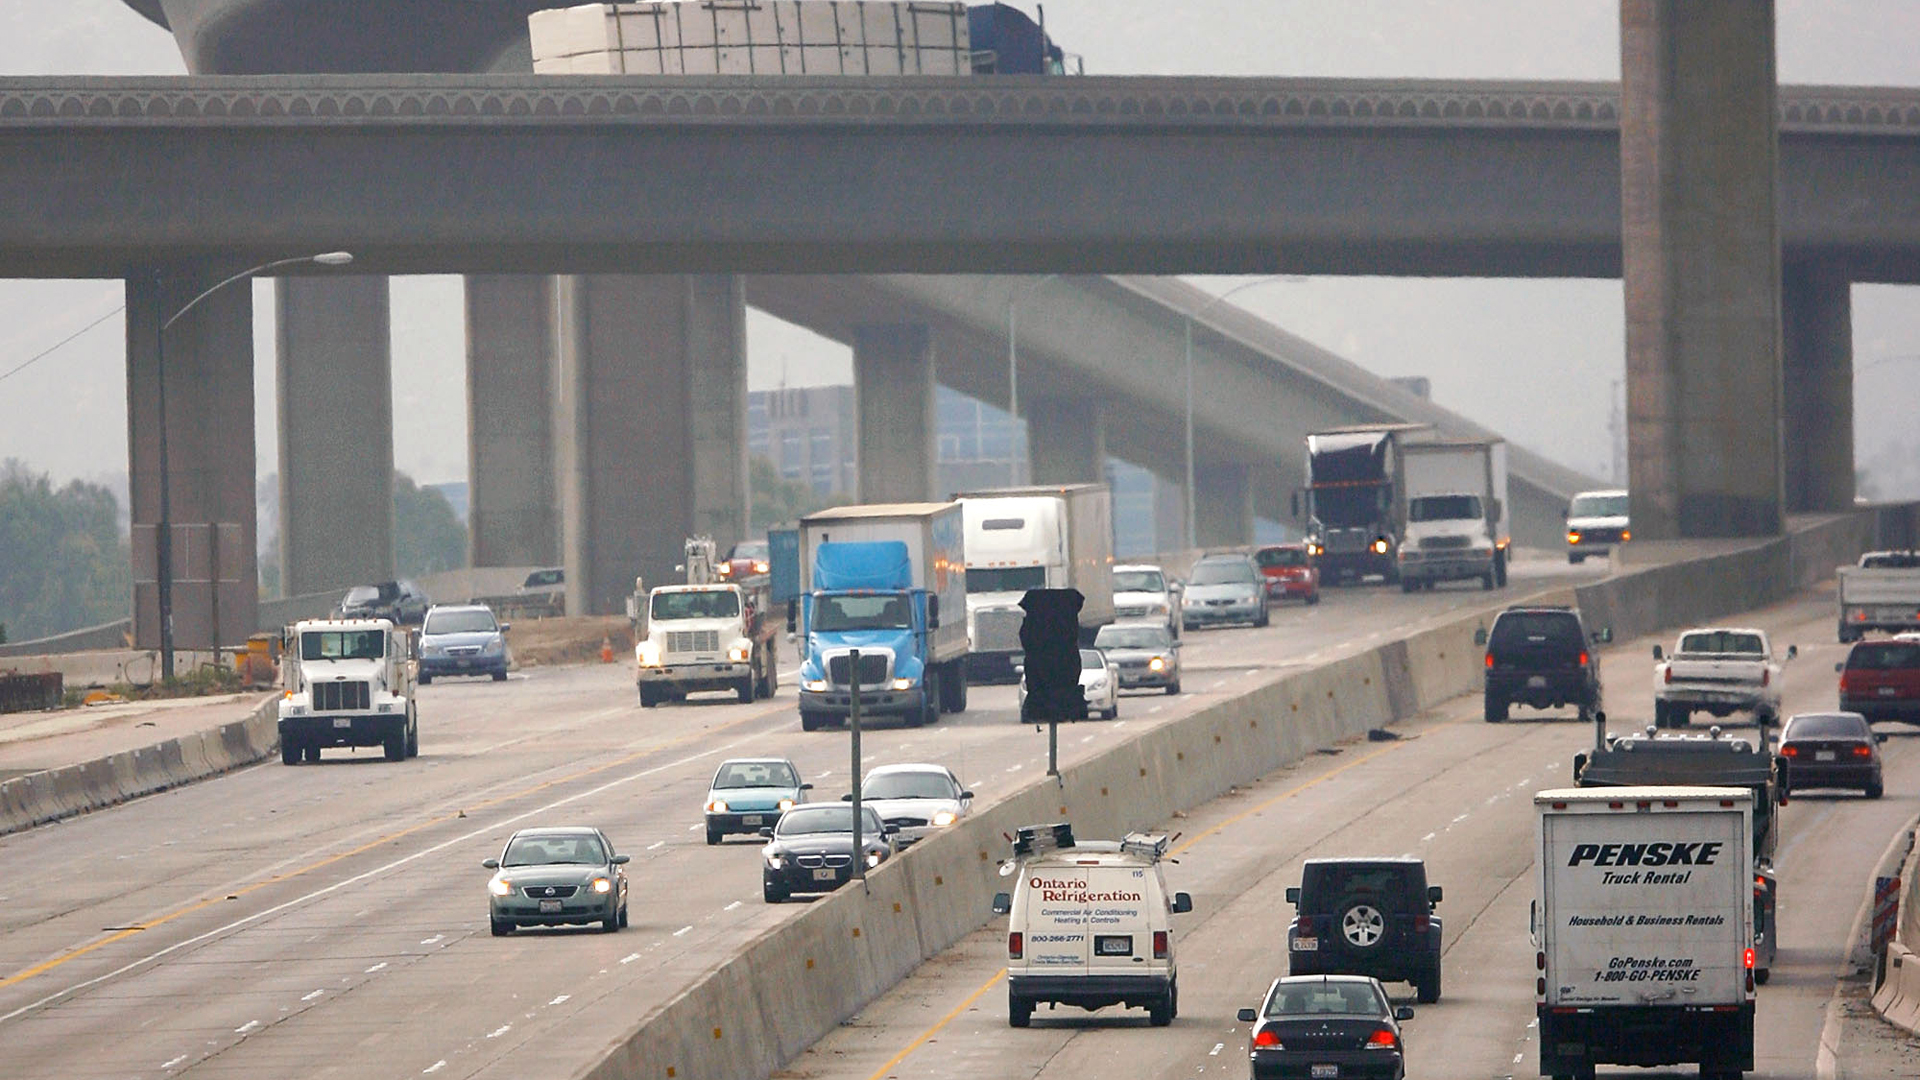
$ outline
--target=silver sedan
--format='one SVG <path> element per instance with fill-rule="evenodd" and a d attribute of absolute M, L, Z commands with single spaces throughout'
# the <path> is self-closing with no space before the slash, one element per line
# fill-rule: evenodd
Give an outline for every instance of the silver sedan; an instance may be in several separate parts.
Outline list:
<path fill-rule="evenodd" d="M 499 858 L 484 860 L 483 867 L 496 871 L 488 885 L 491 934 L 503 937 L 520 927 L 599 924 L 604 932 L 615 932 L 628 923 L 628 878 L 623 868 L 630 857 L 616 852 L 600 829 L 584 826 L 526 828 L 511 835 Z"/>

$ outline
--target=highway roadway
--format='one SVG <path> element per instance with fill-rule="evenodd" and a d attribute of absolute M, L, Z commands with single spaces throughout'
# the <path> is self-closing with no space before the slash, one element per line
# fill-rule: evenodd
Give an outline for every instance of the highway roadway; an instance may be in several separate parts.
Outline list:
<path fill-rule="evenodd" d="M 1233 1019 L 1237 1008 L 1256 1006 L 1271 979 L 1286 972 L 1287 885 L 1298 884 L 1304 857 L 1415 854 L 1427 860 L 1429 881 L 1444 887 L 1444 996 L 1406 1025 L 1410 1077 L 1479 1079 L 1537 1075 L 1532 951 L 1526 928 L 1532 892 L 1532 792 L 1570 784 L 1571 758 L 1594 739 L 1592 725 L 1520 708 L 1504 725 L 1483 722 L 1479 697 L 1469 695 L 1397 728 L 1398 742 L 1356 744 L 1316 757 L 1164 825 L 1182 833 L 1168 887 L 1193 892 L 1197 909 L 1180 924 L 1181 1014 L 1170 1029 L 1152 1029 L 1142 1011 L 1039 1010 L 1027 1031 L 1006 1026 L 1003 918 L 930 962 L 775 1076 L 824 1080 L 910 1080 L 914 1078 L 1245 1077 L 1248 1028 Z M 1865 984 L 1848 962 L 1869 880 L 1882 855 L 1920 808 L 1920 732 L 1886 723 L 1886 798 L 1797 793 L 1784 813 L 1780 852 L 1782 954 L 1759 998 L 1757 1078 L 1910 1077 L 1920 1073 L 1920 1042 L 1896 1037 L 1864 1008 Z M 1797 642 L 1802 655 L 1785 670 L 1787 713 L 1835 707 L 1834 661 L 1831 590 L 1736 620 L 1766 627 L 1780 647 Z M 1603 654 L 1603 677 L 1613 730 L 1650 722 L 1650 638 L 1617 644 Z M 1617 1075 L 1653 1078 L 1697 1075 L 1690 1066 L 1671 1070 L 1620 1070 Z M 1390 985 L 1390 992 L 1412 1005 L 1411 988 Z M 1821 1060 L 1822 1037 L 1839 1052 Z"/>
<path fill-rule="evenodd" d="M 642 711 L 626 664 L 534 670 L 505 682 L 439 681 L 420 692 L 421 757 L 401 764 L 334 750 L 317 767 L 268 764 L 0 840 L 0 1038 L 7 1077 L 561 1076 L 596 1060 L 628 1023 L 669 998 L 734 948 L 797 913 L 801 905 L 767 906 L 760 897 L 758 842 L 741 837 L 715 849 L 705 845 L 698 807 L 716 763 L 727 756 L 789 754 L 825 800 L 846 791 L 846 736 L 799 731 L 790 685 L 777 700 L 744 706 L 724 697 Z M 1271 628 L 1194 632 L 1185 651 L 1185 695 L 1125 696 L 1119 720 L 1064 727 L 1061 756 L 1067 763 L 1291 667 L 1360 650 L 1411 625 L 1605 572 L 1544 561 L 1516 566 L 1513 588 L 1496 597 L 1469 587 L 1410 596 L 1382 588 L 1331 590 L 1318 608 L 1276 608 Z M 613 936 L 585 930 L 533 931 L 495 940 L 486 930 L 483 860 L 519 825 L 597 823 L 632 860 L 631 928 Z M 969 712 L 929 728 L 869 730 L 865 761 L 933 760 L 950 765 L 983 801 L 1019 788 L 1045 767 L 1045 737 L 1016 722 L 1012 687 L 975 688 Z"/>

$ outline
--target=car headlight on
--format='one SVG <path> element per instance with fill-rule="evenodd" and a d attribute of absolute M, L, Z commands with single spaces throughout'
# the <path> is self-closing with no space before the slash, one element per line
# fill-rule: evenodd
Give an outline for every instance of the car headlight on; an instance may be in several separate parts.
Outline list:
<path fill-rule="evenodd" d="M 724 813 L 728 812 L 729 806 L 723 799 L 714 799 L 708 803 L 706 808 L 708 812 L 715 813 Z"/>
<path fill-rule="evenodd" d="M 867 854 L 866 859 L 866 864 L 868 868 L 873 868 L 878 866 L 883 860 L 883 854 L 878 851 L 872 851 Z"/>
<path fill-rule="evenodd" d="M 770 572 L 770 563 L 765 561 L 755 561 L 753 565 L 754 572 L 757 574 L 765 574 Z"/>
<path fill-rule="evenodd" d="M 736 663 L 745 663 L 751 658 L 751 645 L 743 641 L 735 644 L 729 648 L 728 653 L 729 660 Z"/>
<path fill-rule="evenodd" d="M 1373 551 L 1377 554 L 1385 554 L 1389 548 L 1389 542 L 1384 538 L 1377 538 L 1371 546 Z"/>
<path fill-rule="evenodd" d="M 783 869 L 785 862 L 785 855 L 776 853 L 766 855 L 766 861 L 769 869 L 777 871 Z"/>
<path fill-rule="evenodd" d="M 811 692 L 823 692 L 829 689 L 829 685 L 828 680 L 822 678 L 806 679 L 803 684 L 804 689 Z"/>
<path fill-rule="evenodd" d="M 893 690 L 900 691 L 907 690 L 912 688 L 914 684 L 912 678 L 900 677 L 892 680 L 891 686 Z"/>
<path fill-rule="evenodd" d="M 957 819 L 957 814 L 951 810 L 939 810 L 931 817 L 931 824 L 935 826 L 947 826 L 953 824 Z"/>
<path fill-rule="evenodd" d="M 505 897 L 512 894 L 513 888 L 511 880 L 502 878 L 495 878 L 489 882 L 489 890 L 494 896 Z"/>
<path fill-rule="evenodd" d="M 1570 545 L 1578 545 L 1582 540 L 1582 534 L 1575 530 L 1569 530 L 1566 535 L 1567 541 Z"/>
<path fill-rule="evenodd" d="M 1164 658 L 1159 656 L 1155 656 L 1149 661 L 1148 666 L 1149 670 L 1156 673 L 1164 671 L 1166 667 L 1166 662 Z"/>
<path fill-rule="evenodd" d="M 605 894 L 610 892 L 612 887 L 612 883 L 610 879 L 604 876 L 595 878 L 592 884 L 593 891 L 598 894 Z"/>
<path fill-rule="evenodd" d="M 651 640 L 640 642 L 636 649 L 636 658 L 639 665 L 643 667 L 660 667 L 660 648 L 658 643 Z"/>
<path fill-rule="evenodd" d="M 779 799 L 777 806 L 779 811 L 784 812 L 793 808 L 796 804 L 795 799 L 790 797 Z"/>

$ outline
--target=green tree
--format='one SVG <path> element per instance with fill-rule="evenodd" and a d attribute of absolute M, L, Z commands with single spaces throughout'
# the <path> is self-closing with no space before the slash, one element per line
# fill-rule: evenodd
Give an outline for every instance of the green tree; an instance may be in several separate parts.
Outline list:
<path fill-rule="evenodd" d="M 396 472 L 394 476 L 394 523 L 396 566 L 399 575 L 412 577 L 465 567 L 467 563 L 467 532 L 444 495 L 435 488 L 418 486 L 407 474 Z"/>
<path fill-rule="evenodd" d="M 0 464 L 0 620 L 15 639 L 28 640 L 127 617 L 131 604 L 131 565 L 128 541 L 119 531 L 117 499 L 107 488 L 76 480 L 56 490 L 47 474 L 33 472 L 25 463 L 11 458 Z"/>
<path fill-rule="evenodd" d="M 752 496 L 750 530 L 758 535 L 773 526 L 793 520 L 808 513 L 834 505 L 841 500 L 817 495 L 809 485 L 782 477 L 773 462 L 765 456 L 753 455 L 749 462 L 749 484 Z"/>

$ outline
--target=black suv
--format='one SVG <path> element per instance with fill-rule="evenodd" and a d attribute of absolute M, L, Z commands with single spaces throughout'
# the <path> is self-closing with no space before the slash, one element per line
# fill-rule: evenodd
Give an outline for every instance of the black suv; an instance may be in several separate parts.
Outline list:
<path fill-rule="evenodd" d="M 1485 718 L 1489 723 L 1507 720 L 1510 705 L 1522 704 L 1541 709 L 1577 706 L 1580 720 L 1589 720 L 1601 707 L 1602 691 L 1598 661 L 1590 653 L 1590 644 L 1611 642 L 1611 628 L 1590 632 L 1577 609 L 1562 607 L 1513 607 L 1498 614 L 1491 630 L 1476 633 L 1476 644 L 1485 645 Z"/>
<path fill-rule="evenodd" d="M 1432 912 L 1443 896 L 1440 887 L 1428 885 L 1423 861 L 1413 858 L 1370 858 L 1362 859 L 1310 859 L 1304 864 L 1302 886 L 1287 888 L 1286 898 L 1299 912 L 1288 931 L 1289 975 L 1349 974 L 1414 984 L 1418 1003 L 1434 1003 L 1441 995 L 1442 921 Z"/>

